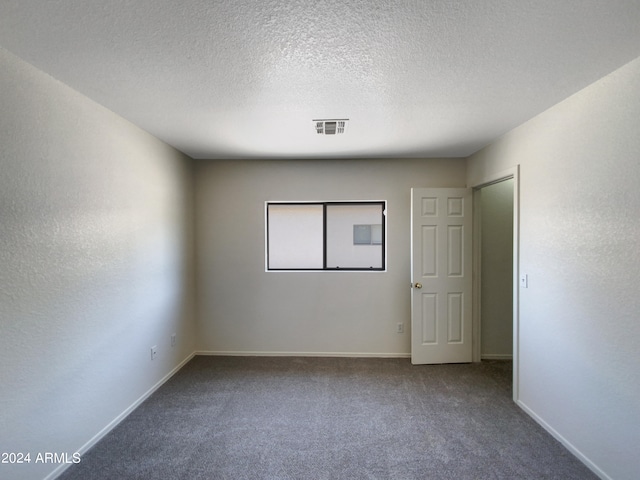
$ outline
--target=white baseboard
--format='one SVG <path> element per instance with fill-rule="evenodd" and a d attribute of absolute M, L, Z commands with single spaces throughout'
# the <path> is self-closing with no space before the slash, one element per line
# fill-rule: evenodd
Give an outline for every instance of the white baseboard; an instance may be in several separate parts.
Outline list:
<path fill-rule="evenodd" d="M 381 353 L 359 352 L 289 352 L 251 351 L 196 351 L 194 355 L 213 356 L 252 356 L 275 357 L 330 357 L 365 358 L 410 358 L 410 353 Z"/>
<path fill-rule="evenodd" d="M 79 449 L 75 451 L 82 456 L 120 423 L 132 412 L 185 365 L 196 355 L 195 352 L 189 355 L 179 364 L 120 414 L 95 435 Z M 68 468 L 71 464 L 62 464 L 43 479 L 45 480 L 52 480 L 59 476 L 62 472 Z"/>
<path fill-rule="evenodd" d="M 597 476 L 603 480 L 614 480 L 609 476 L 590 460 L 578 449 L 527 406 L 522 401 L 518 400 L 516 404 L 540 425 L 550 434 L 564 446 Z"/>
<path fill-rule="evenodd" d="M 481 354 L 481 360 L 512 360 L 514 355 L 510 354 Z"/>

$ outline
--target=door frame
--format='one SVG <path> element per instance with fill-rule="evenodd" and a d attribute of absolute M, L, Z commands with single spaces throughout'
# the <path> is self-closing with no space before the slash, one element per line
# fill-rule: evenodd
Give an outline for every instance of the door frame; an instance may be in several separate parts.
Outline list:
<path fill-rule="evenodd" d="M 481 362 L 481 306 L 480 302 L 481 282 L 481 259 L 480 202 L 476 201 L 482 188 L 513 178 L 513 276 L 512 281 L 513 299 L 513 399 L 516 403 L 519 398 L 519 249 L 520 239 L 519 216 L 520 180 L 520 165 L 482 177 L 471 182 L 468 186 L 473 189 L 474 204 L 473 209 L 473 275 L 472 280 L 473 284 L 472 291 L 472 358 L 474 362 Z"/>

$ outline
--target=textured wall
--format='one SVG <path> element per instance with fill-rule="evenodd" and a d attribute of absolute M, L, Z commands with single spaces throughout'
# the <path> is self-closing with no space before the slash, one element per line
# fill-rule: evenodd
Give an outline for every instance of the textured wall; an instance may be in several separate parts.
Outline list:
<path fill-rule="evenodd" d="M 480 203 L 477 207 L 481 209 L 481 256 L 482 260 L 481 277 L 481 355 L 486 358 L 502 358 L 512 356 L 513 321 L 513 180 L 508 180 L 481 188 Z"/>
<path fill-rule="evenodd" d="M 520 289 L 520 403 L 603 474 L 617 480 L 636 480 L 640 467 L 637 447 L 640 442 L 640 367 L 640 298 L 638 288 L 640 223 L 637 216 L 640 211 L 640 134 L 638 123 L 640 116 L 640 60 L 639 58 L 523 125 L 471 158 L 468 165 L 469 182 L 520 163 L 520 271 L 529 275 L 529 289 Z"/>
<path fill-rule="evenodd" d="M 34 463 L 37 452 L 75 452 L 172 370 L 193 351 L 193 331 L 190 311 L 191 281 L 190 191 L 191 171 L 185 157 L 134 126 L 0 49 L 0 298 L 0 451 L 33 453 L 31 465 L 0 465 L 0 479 L 41 479 L 57 465 Z M 150 361 L 150 347 L 158 344 L 158 359 Z M 176 331 L 178 344 L 171 349 L 170 337 Z"/>
<path fill-rule="evenodd" d="M 261 161 L 199 161 L 196 170 L 196 216 L 199 349 L 207 351 L 379 354 L 410 354 L 410 234 L 410 187 L 457 187 L 465 185 L 465 161 L 456 159 L 441 160 Z M 300 273 L 264 272 L 264 203 L 269 200 L 387 200 L 388 272 L 306 272 Z M 405 334 L 396 334 L 396 322 L 405 322 Z"/>

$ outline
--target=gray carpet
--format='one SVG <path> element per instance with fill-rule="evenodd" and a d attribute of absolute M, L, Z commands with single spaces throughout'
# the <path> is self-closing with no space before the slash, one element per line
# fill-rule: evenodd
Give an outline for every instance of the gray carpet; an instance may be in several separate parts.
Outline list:
<path fill-rule="evenodd" d="M 84 456 L 80 464 L 72 465 L 60 478 L 65 480 L 118 479 L 315 479 L 476 479 L 543 479 L 581 480 L 598 478 L 514 404 L 511 398 L 511 363 L 495 361 L 460 365 L 411 366 L 409 359 L 216 357 L 196 357 Z"/>

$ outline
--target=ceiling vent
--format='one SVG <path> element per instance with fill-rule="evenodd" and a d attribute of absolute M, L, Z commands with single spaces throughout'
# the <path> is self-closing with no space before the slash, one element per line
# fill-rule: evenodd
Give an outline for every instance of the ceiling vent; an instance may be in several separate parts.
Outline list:
<path fill-rule="evenodd" d="M 316 119 L 312 121 L 316 130 L 317 134 L 324 135 L 333 135 L 346 133 L 345 132 L 348 119 Z"/>

